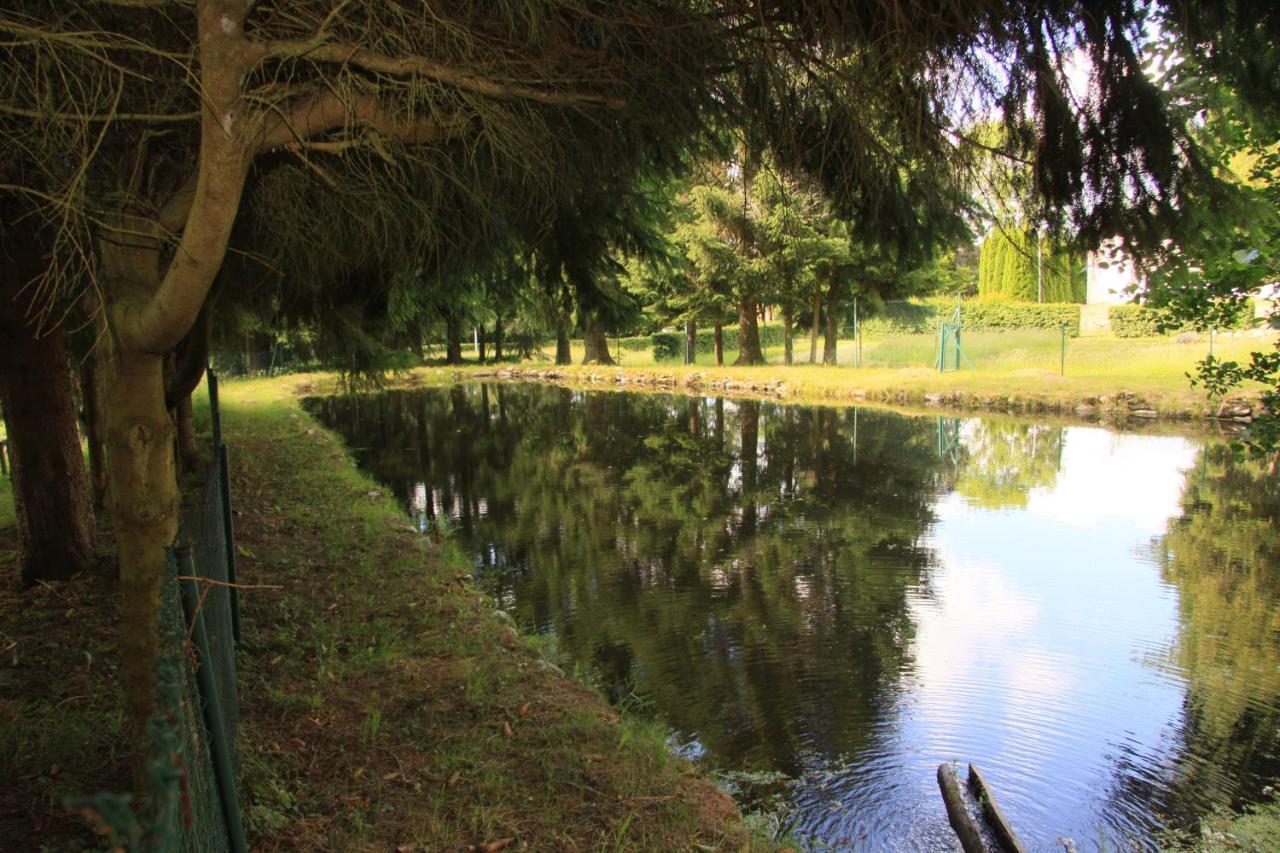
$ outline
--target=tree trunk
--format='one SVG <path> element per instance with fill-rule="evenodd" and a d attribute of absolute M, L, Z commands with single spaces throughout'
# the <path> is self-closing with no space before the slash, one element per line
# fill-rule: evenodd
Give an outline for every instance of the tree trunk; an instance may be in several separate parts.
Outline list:
<path fill-rule="evenodd" d="M 139 762 L 149 754 L 144 729 L 155 702 L 155 666 L 158 649 L 158 610 L 166 563 L 166 548 L 174 542 L 178 527 L 178 497 L 174 460 L 174 427 L 164 402 L 163 356 L 104 342 L 100 359 L 104 398 L 110 402 L 104 417 L 112 520 L 117 543 L 123 608 L 128 617 L 121 622 L 119 639 L 121 675 L 125 696 L 125 728 L 135 754 L 135 785 L 143 781 L 146 765 Z"/>
<path fill-rule="evenodd" d="M 80 369 L 81 394 L 84 408 L 84 430 L 90 465 L 90 477 L 94 510 L 99 511 L 105 508 L 107 491 L 105 451 L 103 443 L 103 418 L 99 384 L 97 379 L 98 371 L 95 359 L 91 357 L 83 362 Z"/>
<path fill-rule="evenodd" d="M 835 365 L 837 361 L 837 337 L 838 331 L 837 327 L 838 309 L 838 287 L 833 279 L 828 288 L 827 295 L 827 307 L 823 355 L 823 363 L 827 365 Z"/>
<path fill-rule="evenodd" d="M 570 340 L 571 316 L 568 311 L 562 311 L 559 316 L 557 326 L 556 365 L 568 365 L 572 363 L 571 356 Z"/>
<path fill-rule="evenodd" d="M 697 355 L 697 322 L 691 319 L 686 321 L 685 326 L 685 337 L 686 353 L 685 362 L 688 364 L 696 363 Z"/>
<path fill-rule="evenodd" d="M 500 316 L 495 321 L 494 337 L 493 341 L 494 361 L 500 362 L 503 358 L 502 346 L 503 344 L 503 323 Z"/>
<path fill-rule="evenodd" d="M 810 349 L 809 364 L 817 364 L 817 344 L 821 319 L 821 312 L 822 292 L 820 286 L 815 284 L 813 303 L 813 309 L 810 342 Z"/>
<path fill-rule="evenodd" d="M 461 331 L 461 322 L 455 318 L 449 317 L 446 321 L 446 364 L 457 365 L 462 364 Z"/>
<path fill-rule="evenodd" d="M 715 356 L 717 366 L 722 366 L 724 362 L 723 331 L 722 323 L 717 322 L 714 326 L 713 332 Z"/>
<path fill-rule="evenodd" d="M 23 585 L 45 580 L 62 580 L 90 567 L 94 558 L 94 522 L 89 484 L 86 477 L 63 332 L 58 328 L 38 337 L 26 322 L 24 306 L 15 304 L 12 297 L 23 283 L 6 274 L 4 298 L 0 298 L 0 338 L 6 342 L 0 353 L 0 400 L 6 425 Z"/>
<path fill-rule="evenodd" d="M 176 433 L 177 451 L 177 457 L 181 464 L 182 470 L 186 473 L 192 473 L 198 471 L 200 467 L 200 460 L 193 419 L 192 402 L 190 394 L 179 400 L 173 410 Z"/>
<path fill-rule="evenodd" d="M 609 351 L 607 335 L 604 328 L 597 315 L 593 313 L 588 317 L 587 326 L 584 339 L 584 353 L 583 364 L 589 364 L 596 363 L 604 365 L 611 365 L 616 364 Z"/>
<path fill-rule="evenodd" d="M 793 362 L 793 330 L 792 326 L 793 320 L 791 307 L 788 305 L 783 307 L 784 341 L 784 363 L 790 366 Z"/>
<path fill-rule="evenodd" d="M 760 343 L 755 303 L 747 298 L 741 298 L 739 305 L 739 354 L 734 364 L 739 365 L 759 365 L 765 363 Z"/>
<path fill-rule="evenodd" d="M 484 363 L 486 359 L 486 336 L 483 324 L 478 327 L 476 334 L 477 348 L 477 355 L 479 363 Z"/>

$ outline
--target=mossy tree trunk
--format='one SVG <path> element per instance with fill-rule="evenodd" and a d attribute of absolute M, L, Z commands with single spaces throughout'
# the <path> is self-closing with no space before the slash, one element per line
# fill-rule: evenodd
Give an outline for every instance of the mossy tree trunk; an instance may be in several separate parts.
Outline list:
<path fill-rule="evenodd" d="M 724 363 L 724 354 L 723 327 L 721 323 L 717 322 L 714 326 L 713 333 L 716 366 L 722 366 Z"/>
<path fill-rule="evenodd" d="M 697 354 L 697 321 L 689 318 L 685 323 L 685 340 L 686 352 L 685 359 L 686 363 L 692 363 L 696 362 Z"/>

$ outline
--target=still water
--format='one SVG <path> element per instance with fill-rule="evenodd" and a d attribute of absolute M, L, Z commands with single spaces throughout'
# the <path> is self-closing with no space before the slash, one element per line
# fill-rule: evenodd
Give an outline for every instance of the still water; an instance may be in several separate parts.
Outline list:
<path fill-rule="evenodd" d="M 940 761 L 973 762 L 985 771 L 1014 827 L 1032 850 L 1155 848 L 1162 826 L 1191 826 L 1209 807 L 1255 802 L 1280 774 L 1280 617 L 1280 540 L 1272 523 L 1280 503 L 1275 480 L 1256 465 L 1231 462 L 1226 446 L 1193 439 L 980 418 L 905 417 L 890 413 L 707 398 L 588 392 L 521 384 L 470 384 L 447 389 L 308 401 L 312 412 L 345 435 L 362 466 L 396 493 L 422 529 L 445 526 L 474 556 L 476 581 L 528 631 L 539 633 L 618 702 L 649 710 L 674 730 L 677 749 L 725 771 L 747 809 L 766 805 L 793 836 L 818 849 L 927 850 L 955 847 L 934 778 Z"/>

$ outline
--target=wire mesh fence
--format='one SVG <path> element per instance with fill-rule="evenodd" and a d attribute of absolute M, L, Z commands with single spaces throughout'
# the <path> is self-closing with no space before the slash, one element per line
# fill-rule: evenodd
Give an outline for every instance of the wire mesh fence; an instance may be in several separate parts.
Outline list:
<path fill-rule="evenodd" d="M 209 388 L 214 427 L 214 454 L 203 486 L 185 509 L 180 523 L 179 544 L 167 550 L 167 567 L 159 614 L 160 650 L 157 665 L 157 708 L 146 729 L 154 757 L 149 761 L 145 809 L 139 815 L 129 794 L 101 793 L 71 803 L 103 833 L 113 849 L 162 853 L 185 851 L 245 851 L 246 845 L 236 786 L 235 738 L 239 717 L 235 652 L 239 637 L 234 538 L 231 523 L 227 448 L 222 442 L 216 376 L 209 372 Z"/>

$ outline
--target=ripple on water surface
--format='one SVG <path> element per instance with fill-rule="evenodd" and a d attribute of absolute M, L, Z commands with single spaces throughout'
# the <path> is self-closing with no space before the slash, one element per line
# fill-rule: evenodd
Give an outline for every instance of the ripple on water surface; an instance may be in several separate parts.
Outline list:
<path fill-rule="evenodd" d="M 475 555 L 477 579 L 523 624 L 600 682 L 610 695 L 661 716 L 687 753 L 720 767 L 770 779 L 760 792 L 739 783 L 747 804 L 769 794 L 795 836 L 819 846 L 864 850 L 953 849 L 935 779 L 940 761 L 975 762 L 1030 849 L 1052 849 L 1067 837 L 1080 849 L 1155 848 L 1163 826 L 1192 824 L 1211 806 L 1251 801 L 1277 776 L 1280 664 L 1275 479 L 1255 465 L 1232 463 L 1224 446 L 1177 438 L 974 418 L 910 418 L 855 409 L 791 407 L 748 401 L 576 392 L 527 386 L 464 386 L 450 390 L 312 402 L 312 410 L 347 434 L 362 464 L 400 496 L 423 528 L 445 523 Z"/>

